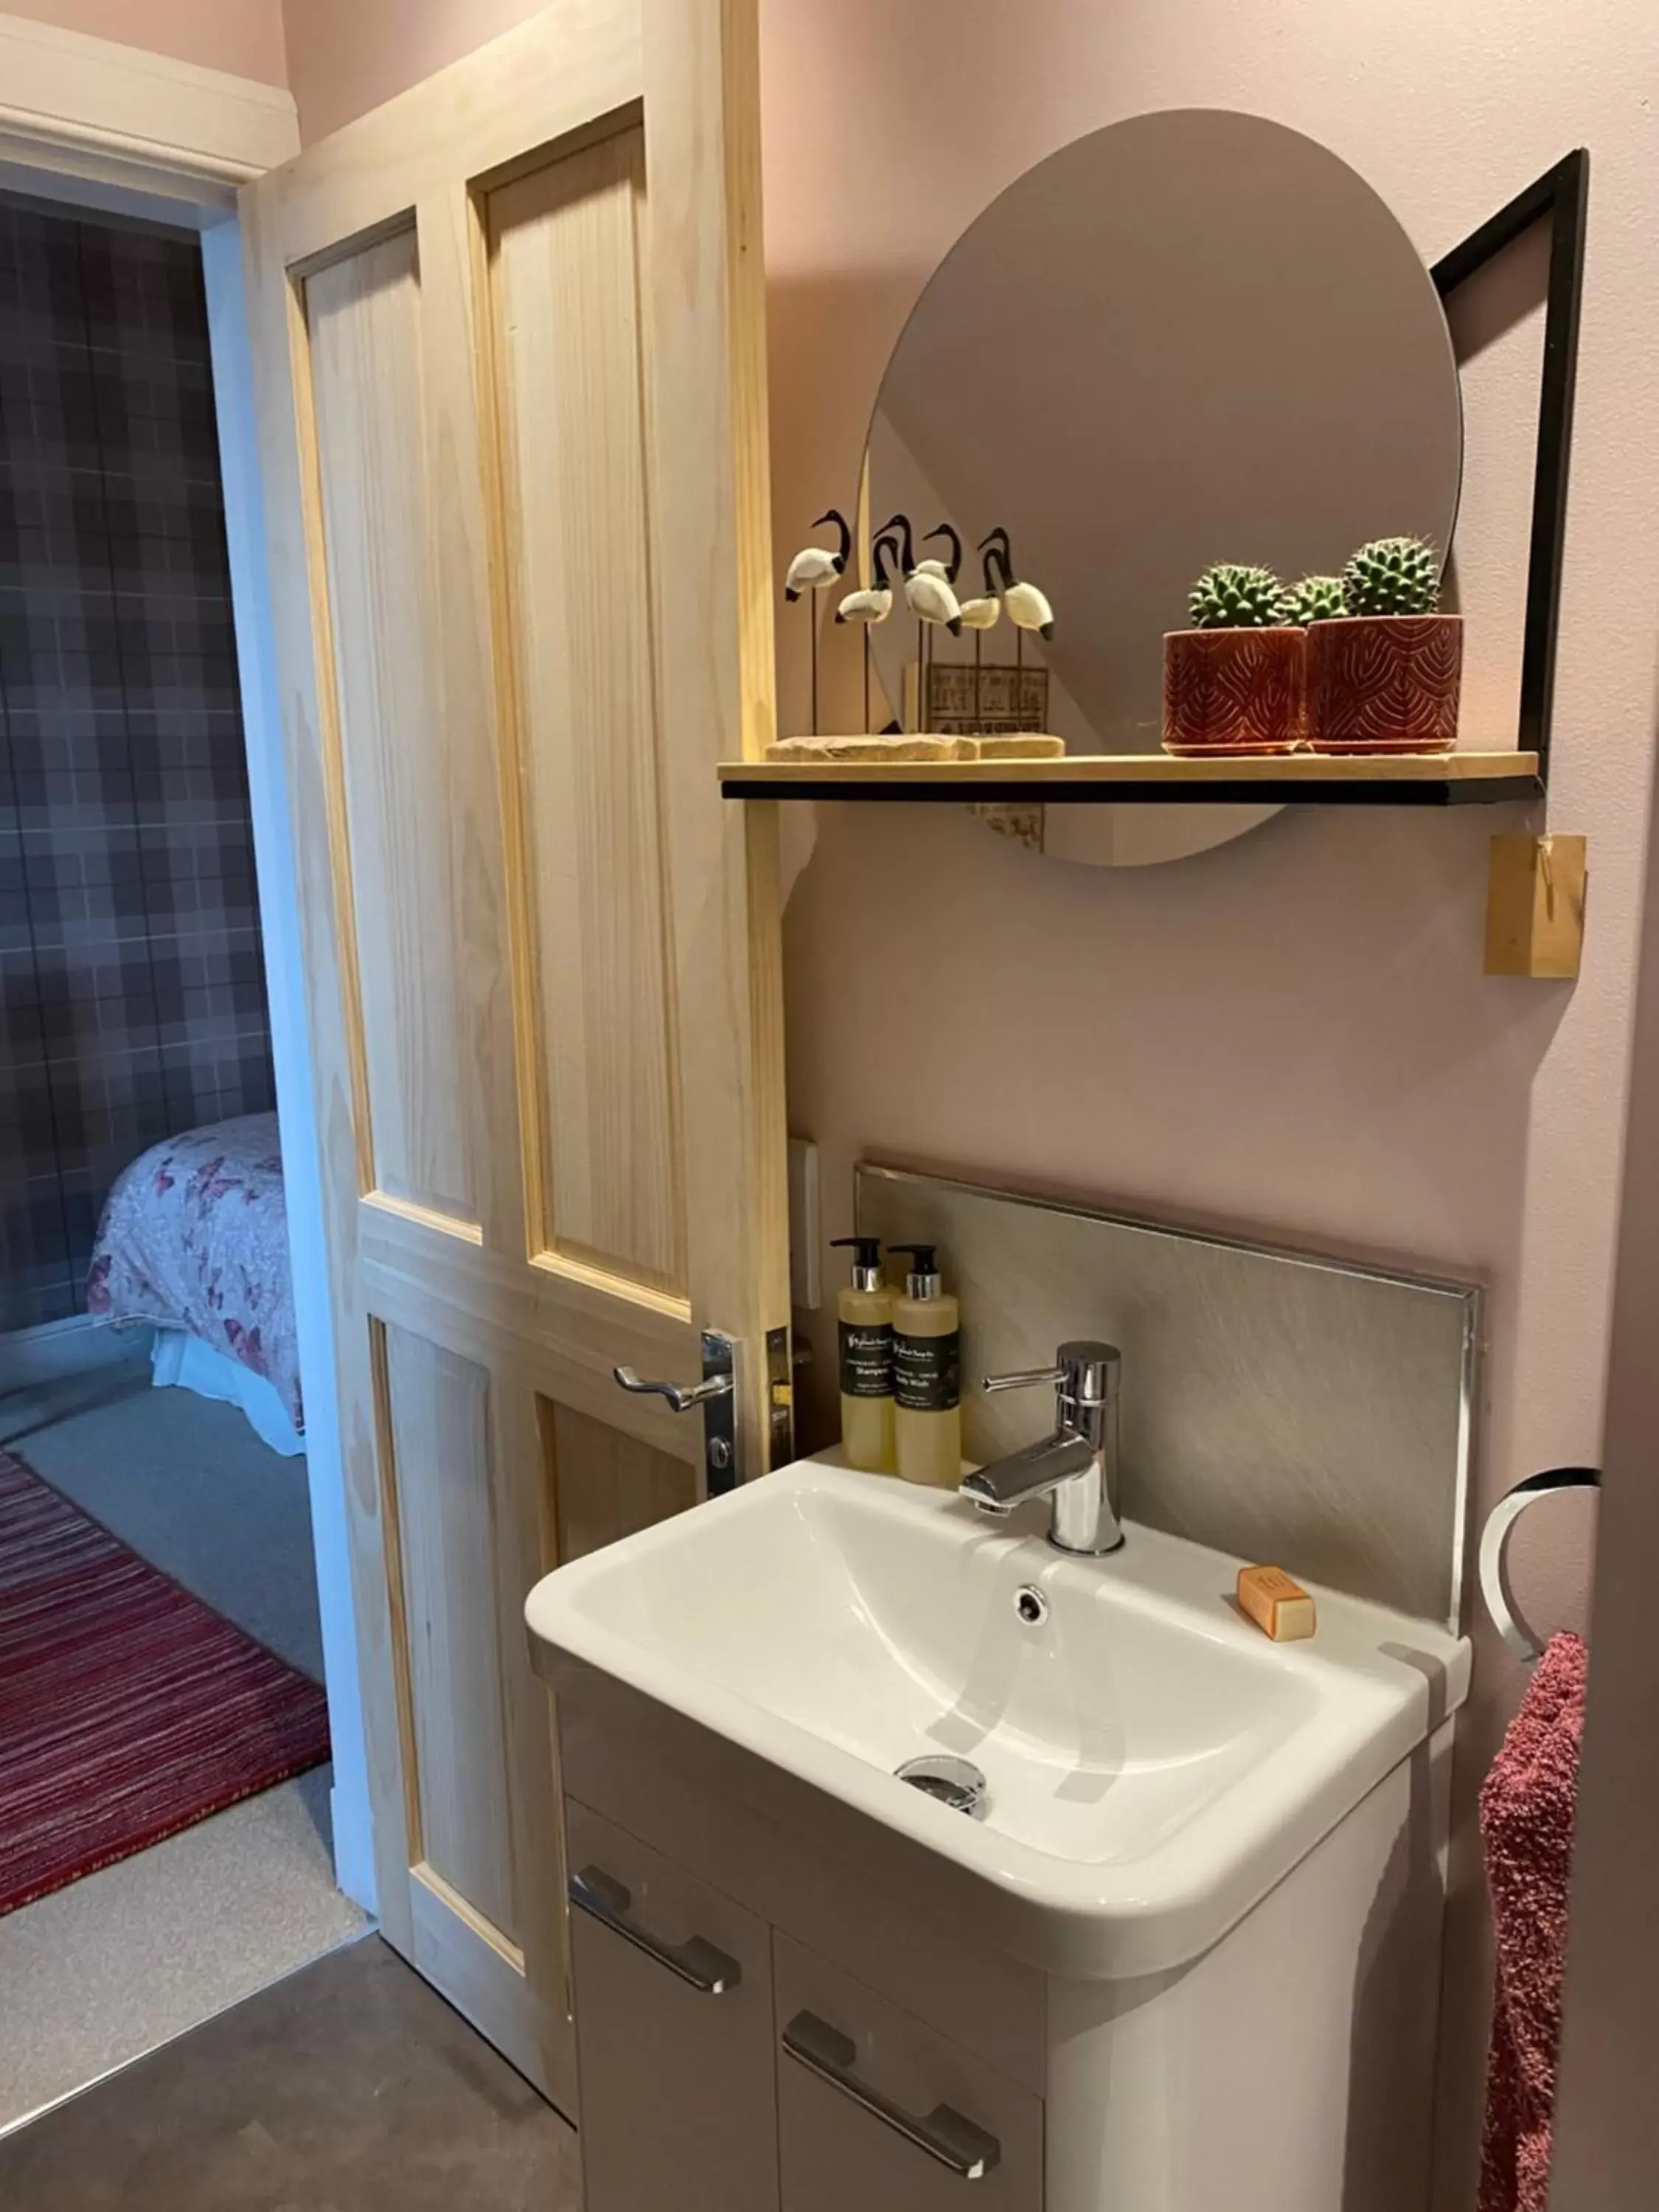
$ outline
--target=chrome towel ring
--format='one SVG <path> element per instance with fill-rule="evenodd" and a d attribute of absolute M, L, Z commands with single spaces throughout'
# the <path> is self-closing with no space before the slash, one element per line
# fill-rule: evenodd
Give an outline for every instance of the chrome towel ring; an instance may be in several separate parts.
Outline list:
<path fill-rule="evenodd" d="M 1600 1487 L 1601 1470 L 1590 1468 L 1561 1468 L 1537 1473 L 1515 1486 L 1492 1511 L 1484 1526 L 1480 1546 L 1479 1576 L 1484 1601 L 1505 1644 L 1522 1659 L 1530 1662 L 1540 1657 L 1543 1647 L 1518 1612 L 1509 1584 L 1506 1563 L 1508 1537 L 1517 1517 L 1540 1497 L 1561 1490 Z"/>

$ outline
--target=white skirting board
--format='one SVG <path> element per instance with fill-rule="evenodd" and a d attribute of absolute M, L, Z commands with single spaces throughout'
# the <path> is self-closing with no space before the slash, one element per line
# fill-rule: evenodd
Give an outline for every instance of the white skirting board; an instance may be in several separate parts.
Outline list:
<path fill-rule="evenodd" d="M 152 1381 L 155 1387 L 183 1387 L 203 1397 L 233 1403 L 241 1410 L 263 1442 L 277 1453 L 292 1457 L 304 1452 L 304 1440 L 293 1424 L 275 1387 L 268 1381 L 185 1331 L 157 1328 L 152 1350 Z"/>
<path fill-rule="evenodd" d="M 64 1377 L 139 1357 L 148 1329 L 141 1324 L 118 1329 L 85 1313 L 15 1331 L 0 1333 L 0 1394 L 42 1387 Z"/>

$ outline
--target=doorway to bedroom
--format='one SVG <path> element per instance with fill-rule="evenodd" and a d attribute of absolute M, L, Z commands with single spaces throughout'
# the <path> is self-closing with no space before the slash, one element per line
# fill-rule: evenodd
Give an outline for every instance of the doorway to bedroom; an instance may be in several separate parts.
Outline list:
<path fill-rule="evenodd" d="M 362 1929 L 364 1917 L 335 1887 L 329 1825 L 328 1729 L 283 1193 L 201 243 L 192 232 L 0 193 L 0 1975 L 11 2064 L 0 2092 L 1 2129 Z"/>

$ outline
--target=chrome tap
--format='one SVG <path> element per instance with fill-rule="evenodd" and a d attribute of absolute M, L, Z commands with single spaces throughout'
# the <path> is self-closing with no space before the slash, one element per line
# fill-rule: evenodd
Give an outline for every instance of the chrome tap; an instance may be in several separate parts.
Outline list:
<path fill-rule="evenodd" d="M 1066 1553 L 1097 1556 L 1117 1549 L 1126 1540 L 1118 1516 L 1118 1412 L 1121 1357 L 1117 1348 L 1097 1340 L 1075 1340 L 1060 1345 L 1053 1368 L 986 1377 L 982 1387 L 988 1392 L 1046 1383 L 1056 1386 L 1056 1418 L 1054 1435 L 979 1469 L 961 1480 L 958 1492 L 988 1513 L 1003 1516 L 1028 1498 L 1047 1495 L 1053 1500 L 1048 1541 Z"/>

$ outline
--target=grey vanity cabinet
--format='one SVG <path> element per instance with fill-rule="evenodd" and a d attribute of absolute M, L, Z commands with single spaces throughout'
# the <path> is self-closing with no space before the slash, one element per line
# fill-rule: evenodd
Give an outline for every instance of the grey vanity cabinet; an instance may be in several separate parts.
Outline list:
<path fill-rule="evenodd" d="M 778 2023 L 777 2087 L 781 2212 L 1041 2212 L 1042 2198 L 1042 2107 L 1041 2100 L 996 2072 L 921 2021 L 775 1929 L 773 1936 L 775 2007 Z"/>
<path fill-rule="evenodd" d="M 916 2016 L 592 1809 L 568 1802 L 568 1840 L 574 1899 L 571 1928 L 586 2212 L 901 2212 L 978 2207 L 978 2212 L 1042 2212 L 1042 2100 Z"/>
<path fill-rule="evenodd" d="M 570 1875 L 596 1910 L 572 1909 L 571 1939 L 586 2212 L 779 2212 L 770 1930 L 759 1917 L 586 1807 L 567 1803 Z"/>

